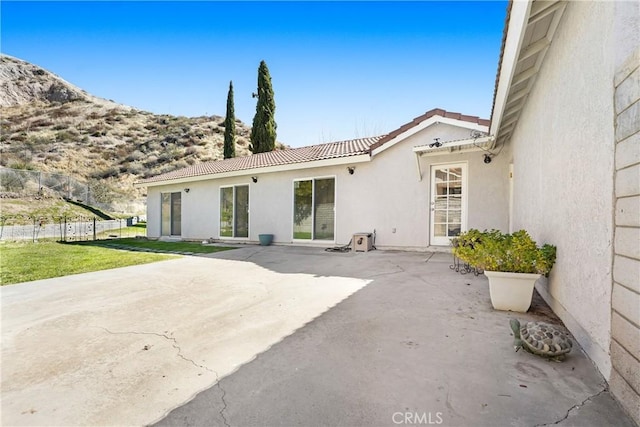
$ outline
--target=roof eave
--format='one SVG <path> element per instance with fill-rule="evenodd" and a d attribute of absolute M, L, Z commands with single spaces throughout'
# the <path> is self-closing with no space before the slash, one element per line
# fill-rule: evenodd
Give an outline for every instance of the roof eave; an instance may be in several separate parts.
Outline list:
<path fill-rule="evenodd" d="M 488 130 L 488 126 L 477 123 L 469 122 L 464 120 L 454 119 L 437 114 L 408 129 L 404 132 L 397 135 L 380 146 L 373 149 L 371 154 L 374 156 L 385 150 L 406 139 L 426 128 L 435 124 L 444 124 L 466 128 L 472 131 L 475 130 L 485 132 Z"/>
<path fill-rule="evenodd" d="M 142 182 L 134 183 L 134 188 L 140 188 L 161 186 L 194 182 L 208 180 L 213 180 L 234 177 L 248 176 L 278 172 L 316 168 L 322 167 L 343 165 L 357 163 L 361 163 L 371 161 L 371 157 L 369 153 L 361 154 L 307 162 L 303 162 L 272 166 L 262 167 L 226 172 L 171 179 L 148 182 Z"/>
<path fill-rule="evenodd" d="M 513 79 L 517 61 L 516 60 L 521 48 L 529 15 L 531 6 L 531 1 L 511 1 L 510 5 L 509 20 L 507 24 L 502 55 L 500 62 L 500 69 L 496 86 L 496 92 L 490 126 L 490 134 L 496 136 L 503 115 L 510 86 Z"/>
<path fill-rule="evenodd" d="M 541 1 L 533 1 L 529 0 L 524 2 L 520 1 L 512 1 L 509 8 L 508 22 L 505 27 L 505 35 L 503 39 L 502 53 L 499 63 L 499 71 L 496 84 L 490 130 L 490 134 L 496 136 L 496 143 L 500 145 L 508 143 L 517 126 L 518 120 L 527 102 L 528 97 L 534 86 L 541 68 L 567 5 L 566 1 L 557 0 Z"/>

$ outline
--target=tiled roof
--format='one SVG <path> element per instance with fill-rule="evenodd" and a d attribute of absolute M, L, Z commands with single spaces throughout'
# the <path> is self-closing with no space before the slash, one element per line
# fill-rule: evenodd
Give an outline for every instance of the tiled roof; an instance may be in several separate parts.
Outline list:
<path fill-rule="evenodd" d="M 241 157 L 204 163 L 173 171 L 146 179 L 136 184 L 143 184 L 181 179 L 202 176 L 292 164 L 370 154 L 373 150 L 426 120 L 434 116 L 439 116 L 489 126 L 489 121 L 478 117 L 465 115 L 440 109 L 433 109 L 386 135 L 327 143 L 293 149 L 281 150 Z"/>
<path fill-rule="evenodd" d="M 489 126 L 489 120 L 479 118 L 478 116 L 471 116 L 460 114 L 462 113 L 451 112 L 441 109 L 433 109 L 420 116 L 415 118 L 410 122 L 403 125 L 399 128 L 379 139 L 376 143 L 371 146 L 371 151 L 383 145 L 397 136 L 420 124 L 424 121 L 434 116 L 438 116 L 479 124 L 485 126 Z"/>
<path fill-rule="evenodd" d="M 369 148 L 383 136 L 372 137 L 334 142 L 298 148 L 275 151 L 228 159 L 197 164 L 140 181 L 139 184 L 143 184 L 164 181 L 208 175 L 218 174 L 267 167 L 347 157 L 371 153 Z"/>

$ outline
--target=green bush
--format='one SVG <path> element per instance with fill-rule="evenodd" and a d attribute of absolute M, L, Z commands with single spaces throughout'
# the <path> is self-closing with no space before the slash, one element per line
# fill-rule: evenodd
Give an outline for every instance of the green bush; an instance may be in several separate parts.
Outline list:
<path fill-rule="evenodd" d="M 462 233 L 452 241 L 454 255 L 474 267 L 484 270 L 506 272 L 548 274 L 555 262 L 556 256 L 556 247 L 548 244 L 538 247 L 536 243 L 524 229 L 510 234 L 505 234 L 497 230 L 493 230 L 481 232 L 473 229 Z"/>

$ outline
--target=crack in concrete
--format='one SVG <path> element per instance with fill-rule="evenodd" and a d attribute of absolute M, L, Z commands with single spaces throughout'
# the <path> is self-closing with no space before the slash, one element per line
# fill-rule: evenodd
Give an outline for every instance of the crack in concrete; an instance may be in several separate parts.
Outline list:
<path fill-rule="evenodd" d="M 608 387 L 605 387 L 604 389 L 588 397 L 578 404 L 574 405 L 568 409 L 565 415 L 560 419 L 552 423 L 537 424 L 533 427 L 543 427 L 548 426 L 557 425 L 567 419 L 573 410 L 579 409 L 581 407 L 591 400 L 595 398 L 608 391 Z"/>
<path fill-rule="evenodd" d="M 213 372 L 216 376 L 216 385 L 218 388 L 222 393 L 221 400 L 224 406 L 220 409 L 219 413 L 226 427 L 231 427 L 227 420 L 225 414 L 224 416 L 224 411 L 225 411 L 227 407 L 227 403 L 225 399 L 226 393 L 226 391 L 221 387 L 219 378 L 217 372 Z"/>
<path fill-rule="evenodd" d="M 226 427 L 231 427 L 224 414 L 227 407 L 227 403 L 225 399 L 226 391 L 220 386 L 220 379 L 217 371 L 211 369 L 206 366 L 197 363 L 192 359 L 187 358 L 182 354 L 182 350 L 178 344 L 176 338 L 167 335 L 154 332 L 143 332 L 133 331 L 115 332 L 100 326 L 94 326 L 99 328 L 112 335 L 152 335 L 164 338 L 172 343 L 172 347 L 176 349 L 178 357 L 190 363 L 194 366 L 210 372 L 214 374 L 216 378 L 216 385 L 222 393 L 221 399 L 223 406 L 219 413 Z"/>

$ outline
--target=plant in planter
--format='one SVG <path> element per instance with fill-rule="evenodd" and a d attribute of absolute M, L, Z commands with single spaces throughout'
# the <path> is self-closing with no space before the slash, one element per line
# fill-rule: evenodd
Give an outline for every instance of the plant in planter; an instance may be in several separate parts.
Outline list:
<path fill-rule="evenodd" d="M 454 255 L 473 266 L 482 270 L 489 279 L 492 304 L 496 309 L 526 312 L 530 306 L 535 282 L 542 274 L 547 275 L 555 262 L 556 254 L 556 247 L 548 244 L 539 247 L 526 231 L 522 230 L 507 235 L 497 230 L 480 232 L 474 228 L 458 236 L 458 244 L 453 249 Z"/>

